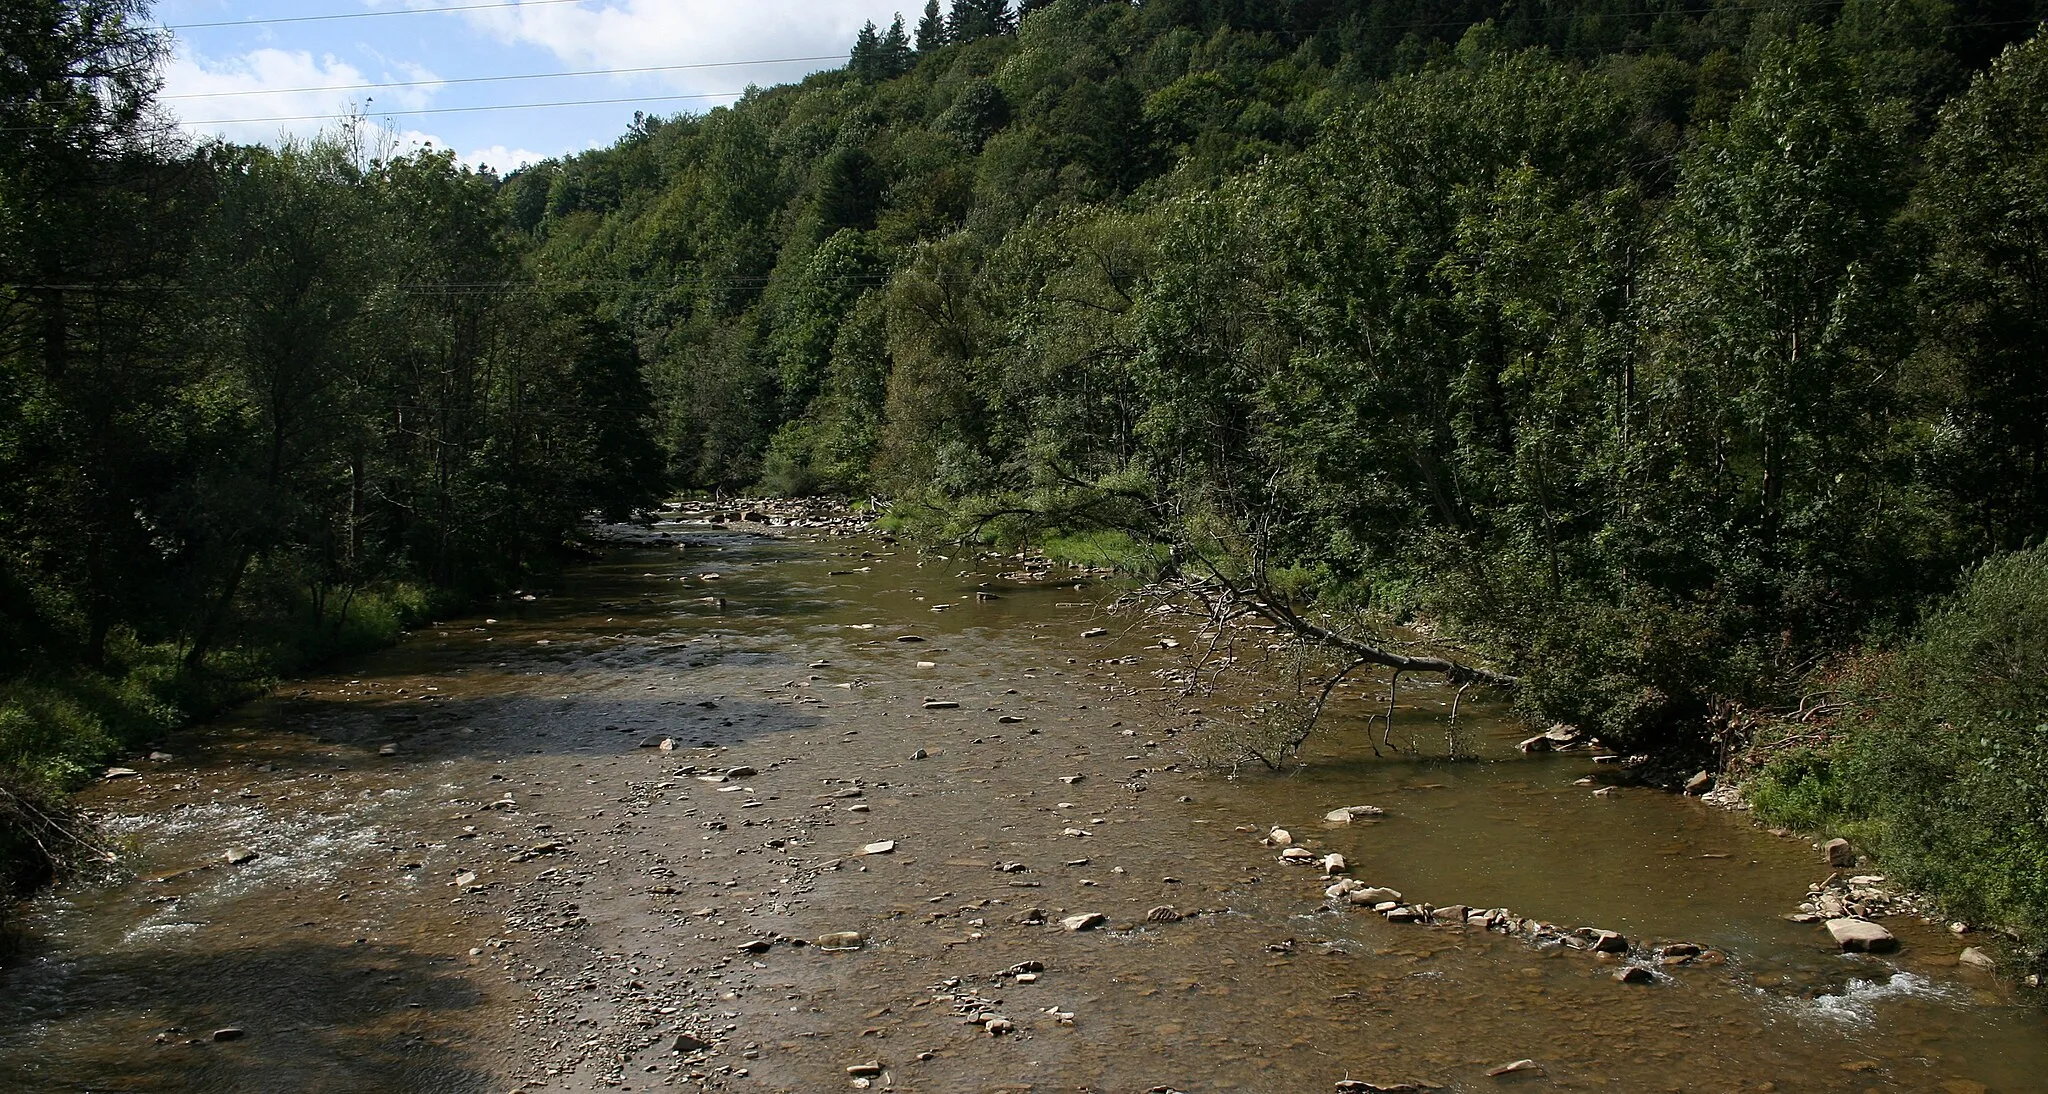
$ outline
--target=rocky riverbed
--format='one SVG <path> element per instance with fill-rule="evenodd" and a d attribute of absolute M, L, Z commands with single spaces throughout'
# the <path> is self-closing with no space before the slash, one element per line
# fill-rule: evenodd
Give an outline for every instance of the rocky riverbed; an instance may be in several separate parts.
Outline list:
<path fill-rule="evenodd" d="M 2024 1090 L 2048 1062 L 2042 1017 L 1959 956 L 1944 926 L 1896 922 L 1896 953 L 1844 955 L 1819 924 L 1784 919 L 1816 872 L 1814 852 L 1691 799 L 1635 787 L 1590 794 L 1591 756 L 1517 752 L 1527 729 L 1467 699 L 1468 762 L 1442 756 L 1449 692 L 1403 681 L 1397 749 L 1372 756 L 1362 726 L 1385 702 L 1383 683 L 1348 685 L 1297 773 L 1226 779 L 1187 760 L 1228 695 L 1189 695 L 1186 658 L 1199 641 L 1172 623 L 1109 615 L 1102 576 L 1020 560 L 919 555 L 839 517 L 740 509 L 682 513 L 547 589 L 526 590 L 479 619 L 446 621 L 342 672 L 310 679 L 144 758 L 88 796 L 128 845 L 126 881 L 53 894 L 30 911 L 31 947 L 0 991 L 0 1087 L 28 1090 L 507 1090 L 1289 1091 L 1399 1089 Z"/>

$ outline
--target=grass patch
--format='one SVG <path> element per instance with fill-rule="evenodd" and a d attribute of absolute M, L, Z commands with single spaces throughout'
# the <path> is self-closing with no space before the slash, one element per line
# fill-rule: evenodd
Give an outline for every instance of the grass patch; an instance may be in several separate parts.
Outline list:
<path fill-rule="evenodd" d="M 1110 530 L 1088 530 L 1059 535 L 1038 544 L 1039 550 L 1053 561 L 1081 566 L 1114 569 L 1119 572 L 1148 577 L 1158 574 L 1171 558 L 1166 545 L 1141 540 L 1122 531 Z"/>

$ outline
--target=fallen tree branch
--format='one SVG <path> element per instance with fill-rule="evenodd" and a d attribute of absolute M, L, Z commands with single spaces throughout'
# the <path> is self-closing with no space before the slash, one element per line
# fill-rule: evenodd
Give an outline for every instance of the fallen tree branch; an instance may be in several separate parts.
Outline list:
<path fill-rule="evenodd" d="M 1362 662 L 1390 668 L 1396 672 L 1422 672 L 1439 674 L 1459 685 L 1477 684 L 1511 690 L 1520 686 L 1519 678 L 1443 657 L 1403 655 L 1332 630 L 1304 618 L 1281 600 L 1263 589 L 1242 589 L 1220 579 L 1188 583 L 1188 590 L 1216 610 L 1219 622 L 1249 614 L 1263 618 L 1277 626 L 1345 653 Z"/>

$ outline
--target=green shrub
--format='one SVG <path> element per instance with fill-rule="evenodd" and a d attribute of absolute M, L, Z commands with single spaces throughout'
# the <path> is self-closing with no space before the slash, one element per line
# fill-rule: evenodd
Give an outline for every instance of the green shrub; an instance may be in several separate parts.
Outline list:
<path fill-rule="evenodd" d="M 1942 899 L 1953 915 L 2015 928 L 2037 948 L 2048 944 L 2048 547 L 1994 557 L 1973 571 L 1955 597 L 1926 619 L 1916 638 L 1857 694 L 1850 697 L 1854 728 L 1828 749 L 1781 756 L 1752 781 L 1751 798 L 1760 816 L 1774 822 L 1857 836 L 1882 858 L 1893 875 Z"/>

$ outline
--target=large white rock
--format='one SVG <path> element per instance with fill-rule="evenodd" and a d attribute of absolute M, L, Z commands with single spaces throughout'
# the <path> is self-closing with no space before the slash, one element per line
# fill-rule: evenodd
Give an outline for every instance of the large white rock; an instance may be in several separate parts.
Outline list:
<path fill-rule="evenodd" d="M 1894 951 L 1898 946 L 1897 939 L 1888 929 L 1871 921 L 1855 917 L 1843 917 L 1828 920 L 1825 925 L 1832 938 L 1846 952 L 1863 952 L 1876 953 Z"/>

